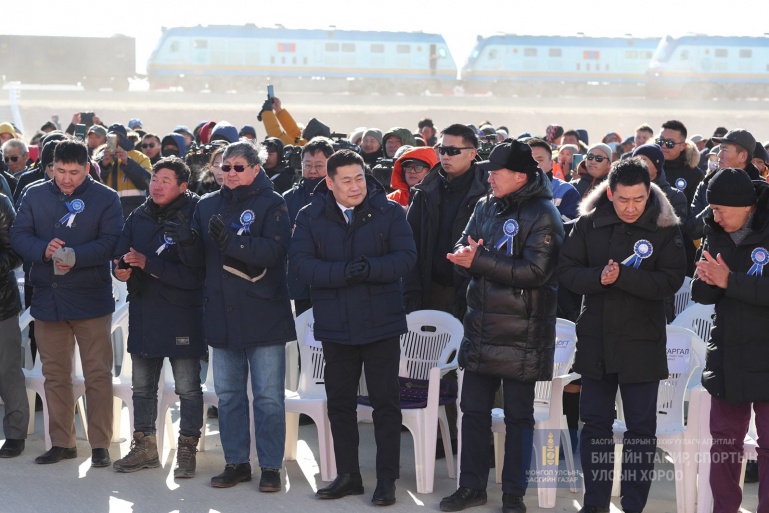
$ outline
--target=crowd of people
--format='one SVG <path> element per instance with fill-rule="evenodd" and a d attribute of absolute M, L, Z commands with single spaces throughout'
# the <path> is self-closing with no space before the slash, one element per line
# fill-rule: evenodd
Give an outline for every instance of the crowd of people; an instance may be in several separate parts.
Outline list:
<path fill-rule="evenodd" d="M 213 487 L 226 488 L 252 479 L 249 444 L 255 439 L 262 492 L 281 491 L 285 435 L 285 343 L 296 339 L 294 317 L 313 308 L 315 338 L 323 344 L 325 384 L 338 476 L 316 496 L 327 500 L 362 494 L 356 410 L 358 383 L 364 373 L 374 420 L 377 482 L 371 501 L 380 507 L 394 504 L 400 464 L 399 337 L 407 331 L 406 314 L 424 309 L 445 311 L 463 322 L 465 331 L 458 357 L 464 376 L 460 399 L 462 450 L 458 490 L 440 501 L 441 511 L 457 511 L 487 503 L 492 406 L 504 408 L 506 437 L 502 484 L 504 513 L 524 513 L 533 440 L 535 383 L 552 378 L 557 317 L 577 322 L 576 370 L 582 377 L 564 390 L 564 411 L 579 447 L 585 484 L 582 513 L 609 512 L 616 395 L 622 395 L 625 420 L 621 505 L 625 512 L 643 512 L 649 495 L 656 444 L 656 405 L 659 382 L 668 376 L 665 326 L 673 317 L 672 299 L 689 275 L 693 300 L 716 306 L 702 383 L 712 397 L 710 426 L 714 442 L 710 480 L 716 513 L 739 510 L 742 443 L 754 409 L 761 465 L 758 512 L 769 508 L 769 392 L 769 345 L 761 326 L 769 322 L 769 282 L 761 273 L 769 258 L 768 151 L 748 130 L 717 127 L 712 136 L 690 135 L 683 122 L 671 119 L 655 129 L 644 123 L 627 139 L 612 131 L 593 143 L 585 130 L 549 125 L 539 134 L 510 134 L 506 127 L 454 123 L 438 131 L 429 117 L 418 121 L 417 129 L 361 127 L 339 135 L 315 118 L 302 127 L 276 97 L 265 102 L 259 115 L 267 135 L 259 142 L 254 126 L 208 121 L 161 136 L 145 129 L 139 119 L 107 124 L 93 113 L 76 113 L 66 130 L 49 121 L 27 143 L 12 123 L 0 123 L 3 160 L 0 174 L 0 392 L 4 405 L 2 458 L 23 453 L 29 414 L 23 377 L 18 316 L 22 307 L 14 270 L 24 267 L 26 305 L 35 321 L 31 336 L 43 369 L 51 448 L 34 461 L 45 465 L 76 457 L 72 363 L 75 349 L 83 362 L 92 466 L 128 472 L 160 466 L 156 436 L 158 384 L 165 358 L 170 360 L 181 416 L 174 477 L 193 478 L 203 422 L 201 360 L 213 368 L 225 469 L 210 480 Z M 113 277 L 128 286 L 129 347 L 133 368 L 134 434 L 128 454 L 111 461 Z M 448 408 L 453 446 L 457 445 L 456 409 Z"/>

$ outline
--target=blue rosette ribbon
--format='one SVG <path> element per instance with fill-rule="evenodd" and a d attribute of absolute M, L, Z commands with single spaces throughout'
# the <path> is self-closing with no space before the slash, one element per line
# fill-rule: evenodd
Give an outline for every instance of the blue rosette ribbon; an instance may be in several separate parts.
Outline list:
<path fill-rule="evenodd" d="M 253 211 L 249 209 L 244 211 L 241 215 L 238 223 L 231 223 L 232 228 L 238 229 L 237 235 L 248 234 L 250 235 L 250 225 L 255 221 L 255 215 Z"/>
<path fill-rule="evenodd" d="M 159 255 L 164 251 L 170 247 L 171 245 L 175 244 L 175 241 L 169 236 L 164 234 L 162 238 L 163 241 L 156 251 L 156 254 Z"/>
<path fill-rule="evenodd" d="M 515 219 L 507 219 L 503 226 L 503 237 L 495 244 L 495 249 L 499 251 L 503 247 L 507 245 L 506 251 L 508 255 L 513 255 L 513 239 L 519 230 L 519 225 Z"/>
<path fill-rule="evenodd" d="M 66 223 L 66 226 L 71 228 L 75 220 L 76 215 L 84 211 L 85 207 L 84 201 L 80 199 L 75 199 L 69 203 L 65 201 L 65 205 L 69 212 L 60 219 L 59 223 Z"/>
<path fill-rule="evenodd" d="M 625 259 L 621 263 L 629 267 L 639 268 L 642 261 L 652 255 L 653 251 L 653 245 L 648 240 L 642 239 L 634 243 L 634 254 Z"/>
<path fill-rule="evenodd" d="M 762 276 L 763 266 L 769 263 L 769 251 L 762 247 L 758 247 L 753 250 L 751 254 L 751 259 L 753 262 L 753 266 L 748 270 L 748 275 L 758 276 Z"/>
<path fill-rule="evenodd" d="M 678 190 L 683 191 L 685 190 L 688 184 L 685 178 L 679 178 L 674 181 L 674 185 Z"/>

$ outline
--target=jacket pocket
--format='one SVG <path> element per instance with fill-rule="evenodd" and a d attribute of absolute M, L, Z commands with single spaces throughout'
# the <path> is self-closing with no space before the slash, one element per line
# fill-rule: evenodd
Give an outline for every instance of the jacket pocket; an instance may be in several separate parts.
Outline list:
<path fill-rule="evenodd" d="M 329 324 L 335 325 L 342 322 L 340 307 L 341 302 L 338 298 L 338 293 L 337 289 L 327 289 L 311 288 L 311 296 L 313 307 L 314 316 L 316 319 L 321 318 L 327 320 Z"/>

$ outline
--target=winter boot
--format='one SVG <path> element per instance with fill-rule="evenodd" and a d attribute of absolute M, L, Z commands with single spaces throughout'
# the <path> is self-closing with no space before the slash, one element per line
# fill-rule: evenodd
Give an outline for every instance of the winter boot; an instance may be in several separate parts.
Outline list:
<path fill-rule="evenodd" d="M 146 468 L 155 468 L 160 466 L 157 448 L 156 437 L 153 435 L 146 435 L 141 432 L 134 432 L 133 438 L 130 451 L 126 456 L 114 462 L 113 467 L 116 471 L 125 473 L 137 471 Z"/>
<path fill-rule="evenodd" d="M 178 441 L 177 452 L 176 457 L 177 461 L 177 465 L 174 471 L 174 478 L 190 478 L 194 477 L 196 468 L 196 456 L 199 437 L 180 435 Z"/>

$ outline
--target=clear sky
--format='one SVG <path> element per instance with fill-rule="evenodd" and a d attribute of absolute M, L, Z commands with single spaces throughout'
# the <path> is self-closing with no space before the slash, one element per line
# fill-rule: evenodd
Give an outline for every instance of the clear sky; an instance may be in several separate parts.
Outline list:
<path fill-rule="evenodd" d="M 620 35 L 653 36 L 697 32 L 719 35 L 760 35 L 769 31 L 769 2 L 761 0 L 739 0 L 732 2 L 709 0 L 628 1 L 624 0 L 548 0 L 544 2 L 512 0 L 481 1 L 455 0 L 353 0 L 291 0 L 284 2 L 257 0 L 219 0 L 206 2 L 195 0 L 147 0 L 64 3 L 60 0 L 38 0 L 25 9 L 14 8 L 11 16 L 6 8 L 0 19 L 0 34 L 106 36 L 121 34 L 135 37 L 137 42 L 137 68 L 142 72 L 163 26 L 192 26 L 200 24 L 239 25 L 250 23 L 265 27 L 281 24 L 287 28 L 317 29 L 332 26 L 348 30 L 422 31 L 443 34 L 459 68 L 465 63 L 478 35 L 488 36 L 498 33 L 510 33 L 540 35 L 574 35 L 580 32 L 591 36 Z"/>

